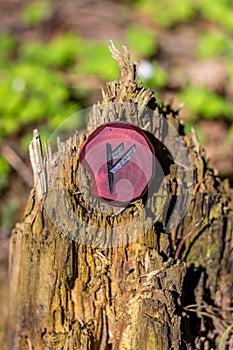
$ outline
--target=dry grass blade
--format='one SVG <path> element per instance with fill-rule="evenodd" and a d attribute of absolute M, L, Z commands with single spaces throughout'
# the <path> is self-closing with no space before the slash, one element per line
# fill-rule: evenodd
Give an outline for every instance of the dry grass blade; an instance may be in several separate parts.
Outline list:
<path fill-rule="evenodd" d="M 233 327 L 233 324 L 232 324 L 228 326 L 225 330 L 223 334 L 219 343 L 218 350 L 224 350 L 225 348 L 226 342 L 230 334 Z"/>

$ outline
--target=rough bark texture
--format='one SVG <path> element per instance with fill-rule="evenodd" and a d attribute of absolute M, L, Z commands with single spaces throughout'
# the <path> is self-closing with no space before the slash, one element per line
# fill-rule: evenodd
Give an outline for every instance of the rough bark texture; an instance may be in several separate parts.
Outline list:
<path fill-rule="evenodd" d="M 102 102 L 93 107 L 86 135 L 75 134 L 70 140 L 58 144 L 58 152 L 53 154 L 47 149 L 42 161 L 39 137 L 35 132 L 31 148 L 37 155 L 37 161 L 32 157 L 34 164 L 35 186 L 31 193 L 23 222 L 16 225 L 11 237 L 10 273 L 9 350 L 39 349 L 127 350 L 144 349 L 203 349 L 216 349 L 225 331 L 225 346 L 233 347 L 229 326 L 232 322 L 233 274 L 232 254 L 233 242 L 232 234 L 233 216 L 232 190 L 227 181 L 221 182 L 217 176 L 207 165 L 204 152 L 193 133 L 182 138 L 189 150 L 194 173 L 194 185 L 191 201 L 185 216 L 178 227 L 167 233 L 166 228 L 167 218 L 179 189 L 174 166 L 160 144 L 155 144 L 158 156 L 164 164 L 166 178 L 160 189 L 166 200 L 152 196 L 146 205 L 142 199 L 130 205 L 124 211 L 110 215 L 100 215 L 84 204 L 88 193 L 80 193 L 80 184 L 75 175 L 79 170 L 78 156 L 80 147 L 88 134 L 99 125 L 110 121 L 125 120 L 146 129 L 152 142 L 156 143 L 152 136 L 158 128 L 158 121 L 160 116 L 168 120 L 182 136 L 182 129 L 176 114 L 169 106 L 158 106 L 153 93 L 136 82 L 136 65 L 130 63 L 126 48 L 121 54 L 111 45 L 112 56 L 118 61 L 120 68 L 119 82 L 108 83 Z M 97 225 L 89 226 L 89 230 L 79 225 L 80 220 L 97 223 L 105 232 L 105 247 L 101 246 Z M 141 114 L 132 108 L 132 103 L 155 112 Z M 183 245 L 178 260 L 176 254 L 180 240 L 193 230 Z M 61 190 L 67 194 L 67 201 L 72 209 L 72 214 L 59 197 Z M 90 188 L 89 179 L 81 172 L 84 188 Z M 121 236 L 114 237 L 113 227 L 123 228 Z M 69 228 L 60 215 L 65 212 L 69 214 Z M 93 237 L 93 246 L 83 244 L 85 238 Z M 56 214 L 51 214 L 47 207 L 59 208 Z M 149 208 L 154 215 L 147 215 Z M 62 163 L 59 173 L 57 168 Z M 47 196 L 48 188 L 51 194 Z M 125 236 L 129 238 L 127 244 Z"/>

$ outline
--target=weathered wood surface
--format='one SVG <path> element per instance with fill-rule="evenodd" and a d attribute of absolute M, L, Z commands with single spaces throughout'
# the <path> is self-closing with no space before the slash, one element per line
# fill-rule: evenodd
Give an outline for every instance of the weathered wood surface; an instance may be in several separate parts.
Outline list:
<path fill-rule="evenodd" d="M 233 209 L 232 192 L 227 181 L 221 182 L 216 174 L 208 167 L 204 152 L 193 133 L 182 137 L 189 150 L 194 176 L 194 184 L 190 204 L 183 220 L 170 233 L 166 232 L 166 215 L 172 204 L 169 195 L 179 197 L 176 173 L 166 154 L 164 162 L 166 181 L 161 186 L 160 194 L 166 191 L 165 201 L 154 197 L 146 204 L 154 215 L 146 215 L 143 199 L 138 201 L 119 213 L 112 215 L 99 215 L 83 204 L 88 193 L 79 193 L 79 180 L 74 176 L 78 171 L 78 157 L 80 146 L 89 132 L 101 124 L 116 120 L 115 109 L 118 105 L 118 120 L 126 120 L 140 126 L 152 134 L 158 129 L 157 121 L 161 115 L 182 135 L 182 127 L 175 112 L 168 106 L 158 106 L 153 92 L 136 83 L 136 65 L 131 63 L 126 48 L 121 54 L 111 45 L 112 56 L 118 61 L 120 68 L 119 82 L 108 83 L 101 102 L 92 109 L 86 135 L 75 134 L 69 141 L 60 144 L 57 154 L 47 151 L 44 162 L 40 156 L 40 138 L 35 133 L 31 149 L 37 145 L 37 159 L 31 157 L 34 164 L 35 186 L 31 193 L 23 222 L 17 224 L 12 233 L 10 260 L 9 350 L 39 349 L 127 350 L 142 349 L 201 349 L 204 343 L 205 349 L 217 348 L 223 333 L 232 322 L 233 278 L 232 232 L 233 220 Z M 131 109 L 133 104 L 152 109 L 155 113 L 142 116 Z M 175 259 L 178 244 L 193 228 L 193 233 L 185 242 L 179 255 L 179 259 Z M 98 223 L 102 233 L 100 237 L 95 225 L 84 228 L 79 221 Z M 61 190 L 67 194 L 67 202 L 72 209 L 72 214 L 59 196 Z M 69 226 L 60 215 L 65 212 L 70 214 Z M 230 331 L 225 341 L 233 347 Z M 119 227 L 120 233 L 115 239 L 113 227 Z M 163 157 L 163 151 L 158 144 L 157 155 Z M 51 214 L 50 207 L 57 208 L 57 214 Z M 88 179 L 83 179 L 85 188 L 89 186 Z M 93 245 L 82 243 L 90 241 L 93 236 Z M 51 193 L 42 201 L 49 189 Z M 106 241 L 103 247 L 103 233 Z M 62 162 L 62 167 L 57 171 Z"/>

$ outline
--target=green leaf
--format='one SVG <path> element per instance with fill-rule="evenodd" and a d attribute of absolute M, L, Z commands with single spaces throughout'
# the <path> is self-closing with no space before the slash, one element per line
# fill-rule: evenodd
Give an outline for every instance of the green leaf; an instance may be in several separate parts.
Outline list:
<path fill-rule="evenodd" d="M 212 30 L 201 35 L 198 42 L 197 49 L 197 56 L 202 59 L 223 56 L 233 56 L 233 51 L 230 39 L 221 31 L 219 30 Z"/>
<path fill-rule="evenodd" d="M 44 119 L 46 117 L 50 117 L 59 113 L 63 113 L 66 108 L 70 93 L 62 77 L 59 72 L 51 70 L 41 66 L 24 62 L 18 62 L 12 66 L 9 66 L 9 69 L 3 76 L 0 87 L 0 116 L 1 132 L 0 136 L 2 137 L 6 134 L 13 133 L 19 130 L 23 125 Z"/>
<path fill-rule="evenodd" d="M 0 86 L 0 115 L 3 114 L 13 114 L 11 115 L 18 113 L 18 111 L 20 111 L 22 105 L 23 99 L 22 100 L 22 95 L 16 92 L 11 89 L 10 85 L 7 84 L 5 85 Z"/>
<path fill-rule="evenodd" d="M 8 176 L 9 176 L 10 168 L 8 164 L 2 156 L 0 154 L 0 191 L 1 191 L 7 187 L 9 183 Z"/>
<path fill-rule="evenodd" d="M 127 27 L 126 32 L 126 38 L 127 46 L 131 48 L 137 52 L 139 56 L 143 57 L 147 57 L 150 56 L 156 52 L 156 39 L 154 34 L 149 30 L 141 26 L 137 25 L 131 25 Z"/>
<path fill-rule="evenodd" d="M 199 0 L 198 3 L 199 9 L 203 15 L 205 17 L 210 20 L 214 21 L 220 24 L 226 29 L 230 31 L 232 31 L 233 29 L 232 2 L 228 1 L 210 0 L 212 1 L 206 0 Z"/>
<path fill-rule="evenodd" d="M 163 67 L 157 63 L 155 61 L 154 64 L 155 70 L 154 75 L 151 82 L 153 88 L 153 85 L 156 88 L 160 88 L 166 85 L 168 79 L 167 74 Z"/>
<path fill-rule="evenodd" d="M 20 116 L 20 122 L 24 124 L 25 124 L 37 121 L 42 119 L 45 117 L 46 109 L 46 105 L 42 103 L 42 101 L 34 97 L 35 98 L 30 98 L 25 104 Z"/>
<path fill-rule="evenodd" d="M 198 117 L 202 116 L 206 118 L 215 119 L 221 117 L 225 117 L 230 119 L 232 114 L 232 107 L 231 103 L 222 97 L 211 92 L 204 88 L 191 86 L 182 91 L 179 96 L 180 100 L 186 104 L 188 109 L 189 109 Z"/>
<path fill-rule="evenodd" d="M 11 199 L 7 201 L 5 201 L 4 205 L 1 210 L 0 215 L 0 220 L 2 225 L 1 225 L 2 227 L 7 229 L 11 228 L 15 221 L 15 218 L 18 211 L 20 207 L 20 203 L 21 204 L 19 199 Z"/>
<path fill-rule="evenodd" d="M 144 77 L 143 75 L 143 71 L 140 76 L 140 64 L 138 74 L 139 78 L 138 80 L 142 82 L 143 86 L 146 88 L 160 88 L 166 85 L 168 77 L 166 72 L 161 65 L 156 62 L 151 63 L 149 62 L 147 63 L 151 65 L 150 71 L 148 75 L 148 77 L 146 77 L 146 73 Z M 149 70 L 149 65 L 148 68 Z"/>
<path fill-rule="evenodd" d="M 24 24 L 29 26 L 33 26 L 41 22 L 49 16 L 51 12 L 52 8 L 50 2 L 44 1 L 35 1 L 33 2 L 28 4 L 23 8 L 21 16 Z"/>
<path fill-rule="evenodd" d="M 14 38 L 11 34 L 7 33 L 1 33 L 0 36 L 0 63 L 1 65 L 9 63 L 7 62 L 8 57 L 15 47 L 16 43 Z"/>
<path fill-rule="evenodd" d="M 160 0 L 156 1 L 152 0 L 140 0 L 135 4 L 139 10 L 153 18 L 154 22 L 164 27 L 170 27 L 177 23 L 181 22 L 185 22 L 189 20 L 194 16 L 195 12 L 194 3 L 190 1 L 184 0 L 175 1 L 173 0 Z"/>
<path fill-rule="evenodd" d="M 71 33 L 67 33 L 69 34 L 64 34 L 64 35 L 57 38 L 50 43 L 47 48 L 48 50 L 47 59 L 50 64 L 60 67 L 65 67 L 69 65 L 77 59 L 81 51 L 82 53 L 82 48 L 83 44 L 82 40 L 75 35 Z"/>
<path fill-rule="evenodd" d="M 3 119 L 3 117 L 1 117 L 0 126 L 1 133 L 0 135 L 2 139 L 6 134 L 11 134 L 17 132 L 20 128 L 21 126 L 17 117 L 15 114 L 13 115 L 8 114 L 10 115 L 5 115 Z"/>
<path fill-rule="evenodd" d="M 81 39 L 75 35 L 71 33 L 67 33 L 62 35 L 47 43 L 37 42 L 27 42 L 22 45 L 19 50 L 20 59 L 31 63 L 33 62 L 39 65 L 46 67 L 52 66 L 53 67 L 61 67 L 65 68 L 70 66 L 78 57 L 82 49 L 83 44 Z"/>
<path fill-rule="evenodd" d="M 105 41 L 104 43 L 100 42 L 99 43 L 87 42 L 80 57 L 78 64 L 76 66 L 76 72 L 80 74 L 94 75 L 99 77 L 105 80 L 113 80 L 117 77 L 118 71 L 118 67 L 116 62 L 112 58 L 108 48 Z"/>

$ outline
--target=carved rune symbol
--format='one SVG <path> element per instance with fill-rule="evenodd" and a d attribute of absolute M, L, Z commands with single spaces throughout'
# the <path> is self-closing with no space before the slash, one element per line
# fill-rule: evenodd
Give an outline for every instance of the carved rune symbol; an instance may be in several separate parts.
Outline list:
<path fill-rule="evenodd" d="M 122 143 L 113 150 L 112 151 L 112 146 L 108 143 L 106 143 L 107 163 L 108 174 L 109 190 L 111 195 L 114 191 L 114 174 L 122 168 L 131 158 L 136 151 L 136 145 L 134 145 L 114 164 L 113 165 L 113 160 L 121 155 L 124 150 L 124 144 Z"/>

